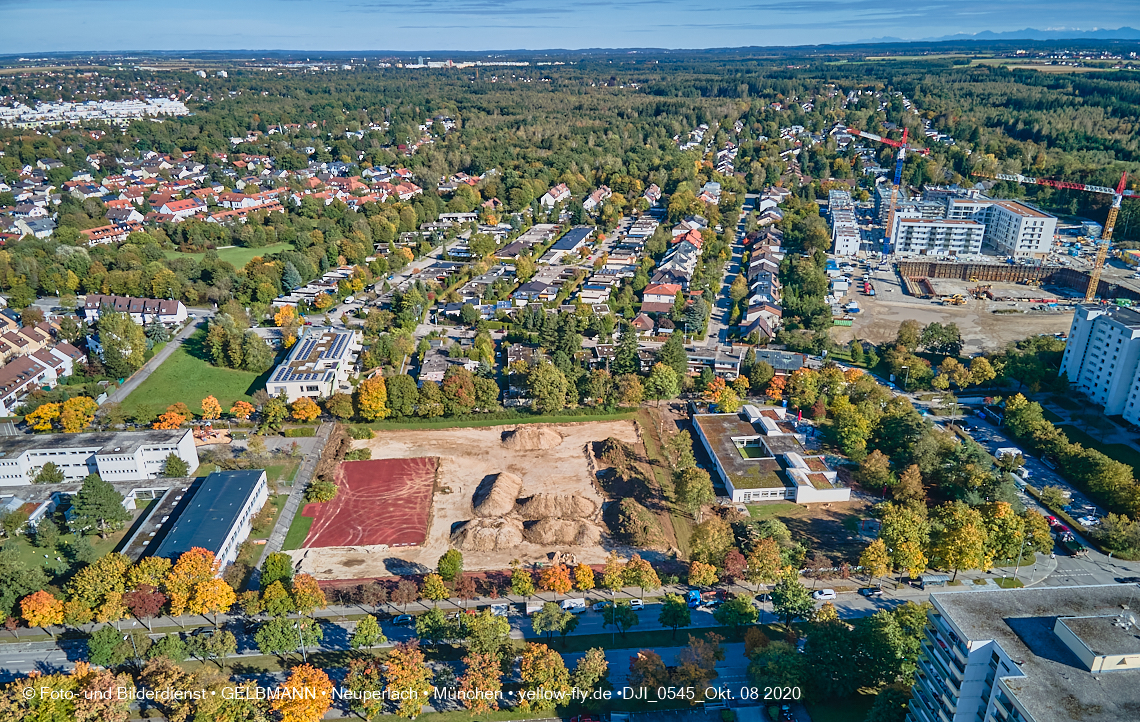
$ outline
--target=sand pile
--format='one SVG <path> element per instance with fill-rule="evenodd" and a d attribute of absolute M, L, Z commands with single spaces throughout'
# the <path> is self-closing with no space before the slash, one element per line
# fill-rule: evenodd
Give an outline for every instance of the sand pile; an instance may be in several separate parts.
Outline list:
<path fill-rule="evenodd" d="M 580 521 L 571 521 L 547 518 L 536 522 L 528 526 L 524 533 L 526 540 L 534 544 L 543 545 L 563 545 L 586 546 L 596 544 L 600 537 L 600 530 L 591 523 Z"/>
<path fill-rule="evenodd" d="M 525 520 L 539 520 L 551 518 L 558 519 L 583 519 L 593 517 L 597 510 L 597 505 L 591 500 L 578 495 L 573 495 L 546 493 L 538 493 L 520 502 L 518 510 L 521 517 Z"/>
<path fill-rule="evenodd" d="M 496 475 L 484 494 L 480 497 L 478 491 L 473 501 L 475 514 L 479 517 L 492 518 L 502 517 L 513 510 L 517 499 L 522 489 L 523 482 L 521 478 L 508 472 L 503 472 Z"/>
<path fill-rule="evenodd" d="M 559 446 L 564 438 L 555 430 L 547 426 L 537 425 L 520 425 L 515 430 L 504 433 L 502 437 L 502 443 L 506 448 L 517 451 L 522 450 L 542 450 L 549 449 Z"/>
<path fill-rule="evenodd" d="M 516 548 L 523 540 L 522 524 L 516 520 L 502 519 L 476 519 L 468 522 L 451 536 L 452 547 L 465 551 L 492 551 Z"/>

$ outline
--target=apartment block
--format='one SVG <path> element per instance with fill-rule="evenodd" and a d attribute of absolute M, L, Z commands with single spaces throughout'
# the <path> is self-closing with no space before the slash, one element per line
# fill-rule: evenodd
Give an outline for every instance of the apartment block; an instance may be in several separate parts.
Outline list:
<path fill-rule="evenodd" d="M 894 232 L 892 236 L 892 246 L 895 253 L 938 256 L 954 256 L 980 253 L 983 242 L 986 226 L 971 220 L 933 219 L 896 217 Z"/>
<path fill-rule="evenodd" d="M 861 237 L 855 213 L 854 203 L 849 192 L 845 191 L 831 190 L 829 194 L 829 204 L 828 211 L 831 221 L 833 248 L 833 254 L 837 256 L 856 256 L 860 249 Z"/>
<path fill-rule="evenodd" d="M 327 397 L 337 391 L 350 391 L 348 380 L 354 369 L 361 347 L 361 335 L 359 331 L 339 331 L 329 328 L 311 327 L 294 345 L 285 361 L 278 365 L 271 374 L 267 382 L 267 392 L 274 397 L 284 393 L 290 403 L 302 397 L 317 398 Z"/>
<path fill-rule="evenodd" d="M 1135 719 L 1140 699 L 1140 642 L 1135 614 L 1130 611 L 1138 591 L 1135 584 L 1108 585 L 933 593 L 907 718 L 908 722 L 1116 722 Z"/>
<path fill-rule="evenodd" d="M 1132 423 L 1140 423 L 1140 322 L 1140 312 L 1129 308 L 1087 304 L 1076 307 L 1059 373 L 1068 378 L 1071 384 L 1097 404 L 1103 406 L 1105 415 L 1121 415 Z"/>
<path fill-rule="evenodd" d="M 950 219 L 976 221 L 985 225 L 984 242 L 1004 254 L 1018 258 L 1043 258 L 1050 250 L 1056 230 L 1056 218 L 1020 202 L 1011 200 L 973 199 L 950 198 L 948 202 L 946 216 Z"/>

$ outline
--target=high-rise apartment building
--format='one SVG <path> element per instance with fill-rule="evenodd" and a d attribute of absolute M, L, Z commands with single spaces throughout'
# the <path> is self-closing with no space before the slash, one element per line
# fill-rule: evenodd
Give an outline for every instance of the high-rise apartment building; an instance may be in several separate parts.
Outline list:
<path fill-rule="evenodd" d="M 926 634 L 923 638 L 907 721 L 912 722 L 1116 722 L 1137 719 L 1140 706 L 1140 630 L 1132 610 L 1140 594 L 1136 585 L 1112 585 L 940 593 L 932 594 Z"/>
<path fill-rule="evenodd" d="M 1017 258 L 1042 258 L 1050 251 L 1056 230 L 1056 218 L 1018 201 L 977 198 L 950 198 L 948 202 L 946 215 L 948 219 L 972 220 L 985 225 L 984 243 L 1004 254 Z"/>
<path fill-rule="evenodd" d="M 1140 313 L 1130 308 L 1084 304 L 1076 307 L 1059 373 L 1068 378 L 1071 384 L 1096 404 L 1103 406 L 1105 415 L 1120 415 L 1132 423 L 1140 423 L 1140 322 Z"/>

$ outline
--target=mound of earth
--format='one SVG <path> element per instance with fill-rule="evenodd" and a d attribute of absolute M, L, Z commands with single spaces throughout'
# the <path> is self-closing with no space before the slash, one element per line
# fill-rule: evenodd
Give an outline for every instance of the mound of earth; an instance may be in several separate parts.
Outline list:
<path fill-rule="evenodd" d="M 547 546 L 556 545 L 589 546 L 596 544 L 600 537 L 600 530 L 592 524 L 582 521 L 573 521 L 547 518 L 527 526 L 524 532 L 525 539 L 534 544 Z"/>
<path fill-rule="evenodd" d="M 504 433 L 502 439 L 502 444 L 509 449 L 516 450 L 542 450 L 549 449 L 559 446 L 563 440 L 562 436 L 555 430 L 549 427 L 540 425 L 522 425 L 511 431 Z"/>
<path fill-rule="evenodd" d="M 522 489 L 522 479 L 516 475 L 503 471 L 495 476 L 485 493 L 479 498 L 478 492 L 473 502 L 476 517 L 495 518 L 501 517 L 513 510 L 517 499 Z"/>
<path fill-rule="evenodd" d="M 524 536 L 521 522 L 510 519 L 476 519 L 468 522 L 453 534 L 451 540 L 453 547 L 463 551 L 492 551 L 513 549 L 522 543 Z"/>
<path fill-rule="evenodd" d="M 538 493 L 520 502 L 518 510 L 521 517 L 525 520 L 560 519 L 584 519 L 593 517 L 597 510 L 597 505 L 591 500 L 578 495 L 572 495 L 545 493 Z"/>

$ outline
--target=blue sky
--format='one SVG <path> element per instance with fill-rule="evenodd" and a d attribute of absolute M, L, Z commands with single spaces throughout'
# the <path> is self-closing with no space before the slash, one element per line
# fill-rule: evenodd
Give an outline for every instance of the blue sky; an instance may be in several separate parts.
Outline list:
<path fill-rule="evenodd" d="M 1087 2 L 1055 0 L 935 0 L 921 4 L 872 2 L 868 0 L 714 0 L 710 2 L 683 0 L 369 0 L 197 0 L 178 3 L 161 0 L 0 0 L 3 29 L 0 53 L 26 54 L 47 51 L 246 49 L 417 51 L 640 47 L 685 48 L 791 45 L 861 41 L 885 36 L 915 39 L 974 32 L 1066 28 L 1085 30 L 1140 25 L 1140 0 Z"/>

